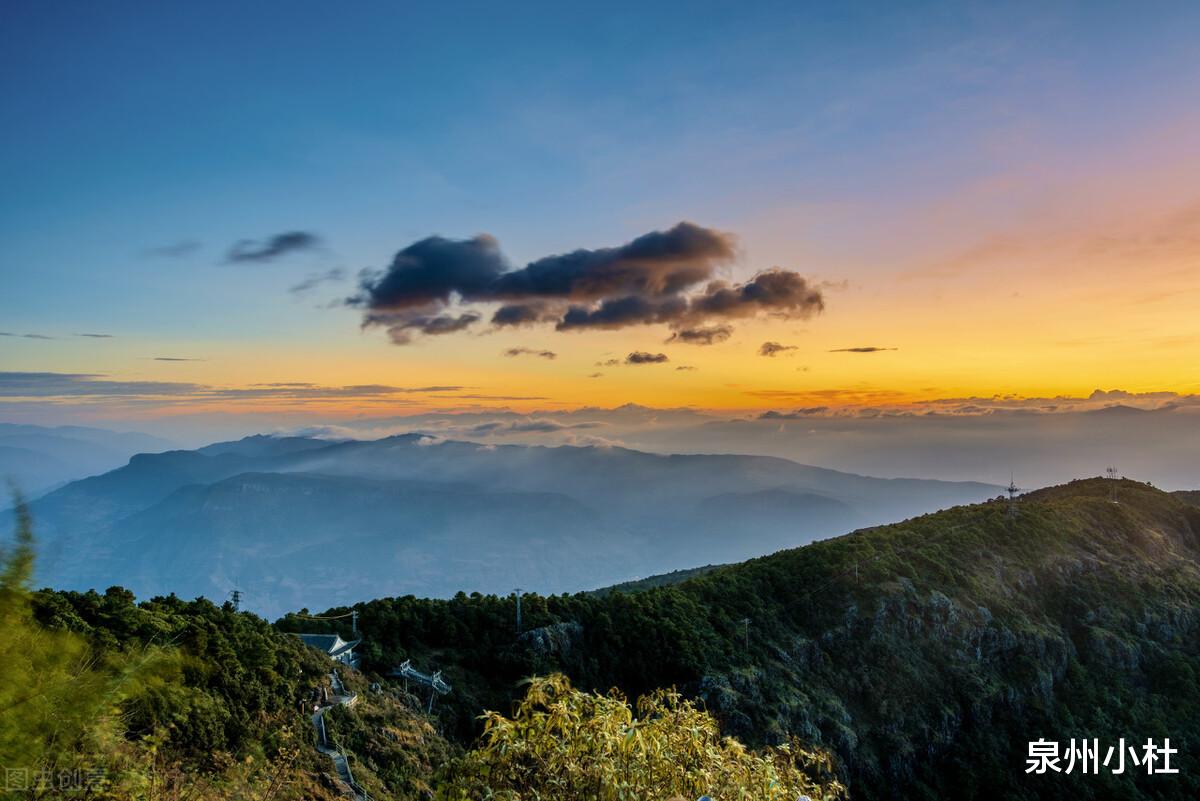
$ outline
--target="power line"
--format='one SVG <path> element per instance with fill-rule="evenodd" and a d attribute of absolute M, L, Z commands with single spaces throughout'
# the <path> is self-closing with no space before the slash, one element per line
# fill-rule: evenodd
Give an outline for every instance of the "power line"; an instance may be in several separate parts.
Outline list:
<path fill-rule="evenodd" d="M 331 616 L 320 616 L 308 615 L 300 613 L 291 613 L 291 616 L 311 620 L 336 620 L 351 617 L 356 618 L 358 614 L 357 609 L 344 614 Z"/>

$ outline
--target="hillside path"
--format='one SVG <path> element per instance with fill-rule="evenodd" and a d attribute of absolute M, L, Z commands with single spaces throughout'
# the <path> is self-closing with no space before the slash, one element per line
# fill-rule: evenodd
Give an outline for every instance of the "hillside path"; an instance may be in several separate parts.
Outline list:
<path fill-rule="evenodd" d="M 332 702 L 319 707 L 311 717 L 316 735 L 316 749 L 331 758 L 336 773 L 350 795 L 357 801 L 372 801 L 372 797 L 355 782 L 346 756 L 335 748 L 335 744 L 328 738 L 324 720 L 325 712 L 337 705 L 353 705 L 357 700 L 357 694 L 347 692 L 335 669 L 329 674 L 333 691 Z"/>

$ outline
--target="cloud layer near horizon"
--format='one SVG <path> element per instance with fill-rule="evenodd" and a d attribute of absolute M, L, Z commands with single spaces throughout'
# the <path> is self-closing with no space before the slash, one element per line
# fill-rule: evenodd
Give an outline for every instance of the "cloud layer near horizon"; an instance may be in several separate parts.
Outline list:
<path fill-rule="evenodd" d="M 727 339 L 732 329 L 721 321 L 768 315 L 784 318 L 808 318 L 824 309 L 822 290 L 797 273 L 779 268 L 762 271 L 740 284 L 717 278 L 717 269 L 732 263 L 737 253 L 731 235 L 683 221 L 666 231 L 652 231 L 615 248 L 583 249 L 545 257 L 513 270 L 494 237 L 484 234 L 460 241 L 432 235 L 400 250 L 386 270 L 364 272 L 358 293 L 346 300 L 347 304 L 364 310 L 363 325 L 384 327 L 395 344 L 408 344 L 416 334 L 439 335 L 464 331 L 485 317 L 478 304 L 494 304 L 489 323 L 495 327 L 552 324 L 557 331 L 624 328 L 637 325 L 666 324 L 676 332 L 673 338 L 694 344 L 711 344 Z"/>

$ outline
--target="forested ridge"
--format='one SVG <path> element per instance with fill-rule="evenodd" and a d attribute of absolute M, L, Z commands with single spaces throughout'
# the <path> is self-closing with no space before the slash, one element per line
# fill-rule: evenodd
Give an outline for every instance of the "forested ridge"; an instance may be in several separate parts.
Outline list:
<path fill-rule="evenodd" d="M 854 798 L 891 798 L 899 787 L 907 798 L 1193 798 L 1200 790 L 1193 751 L 1200 742 L 1200 648 L 1195 637 L 1200 589 L 1200 507 L 1135 481 L 1108 482 L 1097 478 L 1039 491 L 1020 498 L 1014 518 L 1003 500 L 959 507 L 703 573 L 671 585 L 635 592 L 522 597 L 523 633 L 516 635 L 514 598 L 461 594 L 448 600 L 391 597 L 358 605 L 368 670 L 384 670 L 404 660 L 443 671 L 456 690 L 437 713 L 447 732 L 465 742 L 478 732 L 478 709 L 509 709 L 523 677 L 562 669 L 581 688 L 618 687 L 632 695 L 674 685 L 712 711 L 728 732 L 753 745 L 772 744 L 792 736 L 832 750 Z M 1024 772 L 1028 741 L 1039 738 L 1171 739 L 1179 775 L 1030 776 Z M 283 618 L 281 628 L 303 626 L 297 618 Z"/>

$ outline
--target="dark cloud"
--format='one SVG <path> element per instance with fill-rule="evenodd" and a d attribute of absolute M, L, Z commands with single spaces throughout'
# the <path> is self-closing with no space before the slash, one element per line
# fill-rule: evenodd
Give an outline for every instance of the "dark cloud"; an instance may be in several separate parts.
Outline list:
<path fill-rule="evenodd" d="M 309 292 L 321 284 L 329 282 L 339 282 L 346 279 L 346 271 L 342 268 L 335 268 L 322 273 L 315 273 L 310 275 L 298 283 L 290 287 L 288 291 L 294 295 L 301 295 Z"/>
<path fill-rule="evenodd" d="M 156 356 L 158 357 L 151 357 L 154 361 L 171 362 L 191 362 L 204 361 L 204 359 L 187 357 Z"/>
<path fill-rule="evenodd" d="M 677 341 L 686 344 L 711 345 L 726 341 L 733 333 L 732 327 L 728 325 L 715 325 L 706 327 L 684 328 L 676 331 L 667 339 L 668 343 Z"/>
<path fill-rule="evenodd" d="M 114 335 L 101 333 L 76 333 L 75 336 L 80 337 L 100 339 L 114 338 Z"/>
<path fill-rule="evenodd" d="M 894 351 L 898 348 L 890 347 L 861 346 L 855 347 L 833 349 L 828 352 L 836 353 L 840 352 L 855 353 L 870 353 L 886 351 Z"/>
<path fill-rule="evenodd" d="M 675 368 L 676 371 L 694 371 L 698 369 L 696 367 L 688 365 L 680 365 Z"/>
<path fill-rule="evenodd" d="M 180 258 L 192 255 L 201 249 L 202 245 L 198 242 L 190 240 L 184 240 L 167 245 L 149 248 L 142 252 L 145 257 L 159 258 Z"/>
<path fill-rule="evenodd" d="M 747 318 L 762 314 L 784 317 L 805 317 L 823 309 L 821 291 L 798 274 L 775 268 L 740 284 L 714 279 L 718 268 L 733 261 L 736 252 L 732 236 L 683 221 L 670 229 L 648 233 L 617 247 L 577 250 L 540 259 L 513 270 L 493 237 L 483 234 L 460 241 L 433 235 L 399 251 L 385 271 L 363 271 L 358 292 L 345 302 L 364 311 L 363 326 L 378 326 L 407 332 L 393 341 L 407 343 L 411 330 L 424 331 L 426 321 L 450 314 L 461 321 L 463 312 L 451 312 L 452 307 L 484 303 L 499 304 L 490 318 L 494 326 L 519 326 L 553 322 L 557 330 L 618 329 L 633 325 L 668 324 L 678 341 L 707 345 L 727 339 L 733 331 L 727 324 L 711 324 L 712 320 Z"/>
<path fill-rule="evenodd" d="M 735 285 L 720 281 L 709 283 L 702 295 L 692 302 L 692 314 L 700 316 L 714 315 L 735 318 L 751 317 L 763 312 L 786 318 L 806 318 L 824 310 L 824 300 L 820 289 L 809 283 L 806 278 L 794 272 L 774 268 L 758 274 L 745 284 Z"/>
<path fill-rule="evenodd" d="M 773 357 L 780 353 L 797 350 L 797 346 L 785 345 L 772 341 L 763 342 L 758 351 L 758 355 L 766 357 Z"/>
<path fill-rule="evenodd" d="M 598 372 L 590 374 L 587 377 L 592 379 L 604 377 L 602 376 L 605 374 Z"/>
<path fill-rule="evenodd" d="M 601 367 L 606 367 L 617 366 L 621 364 L 621 360 L 616 358 L 611 358 L 606 360 L 596 362 L 594 366 Z"/>
<path fill-rule="evenodd" d="M 186 382 L 130 381 L 113 380 L 102 374 L 84 374 L 41 372 L 0 372 L 0 397 L 57 397 L 80 396 L 130 397 L 147 396 L 186 396 L 194 400 L 222 400 L 256 398 L 274 398 L 304 400 L 352 397 L 383 397 L 415 394 L 456 393 L 470 388 L 457 385 L 406 387 L 384 385 L 321 386 L 303 382 L 292 382 L 254 385 L 242 388 L 224 388 Z M 480 395 L 454 395 L 455 398 L 480 398 Z"/>
<path fill-rule="evenodd" d="M 0 332 L 0 336 L 6 337 L 21 338 L 37 340 L 52 340 L 56 337 L 33 333 L 26 333 L 22 334 L 10 332 Z"/>
<path fill-rule="evenodd" d="M 475 312 L 466 312 L 459 315 L 412 315 L 414 316 L 384 314 L 370 319 L 370 324 L 378 324 L 387 325 L 388 334 L 394 344 L 409 344 L 414 333 L 429 335 L 444 335 L 464 330 L 482 318 Z"/>
<path fill-rule="evenodd" d="M 469 435 L 487 435 L 533 433 L 552 433 L 569 430 L 590 429 L 604 427 L 604 423 L 591 421 L 567 423 L 548 418 L 528 418 L 523 420 L 509 421 L 490 421 L 478 424 L 467 429 L 465 433 Z"/>
<path fill-rule="evenodd" d="M 467 240 L 453 240 L 435 236 L 418 241 L 397 253 L 389 267 L 383 272 L 365 271 L 361 277 L 359 294 L 348 299 L 349 305 L 360 306 L 374 312 L 399 312 L 411 309 L 439 308 L 450 303 L 454 295 L 470 300 L 496 297 L 491 288 L 508 267 L 495 238 L 482 234 Z"/>
<path fill-rule="evenodd" d="M 81 374 L 42 372 L 0 372 L 0 397 L 33 397 L 186 395 L 205 389 L 201 385 L 175 382 L 129 381 L 113 381 L 100 374 Z"/>
<path fill-rule="evenodd" d="M 530 355 L 552 360 L 557 359 L 557 354 L 549 350 L 539 350 L 522 347 L 508 348 L 503 354 L 507 357 L 515 357 L 523 355 Z"/>
<path fill-rule="evenodd" d="M 562 317 L 564 304 L 544 301 L 533 301 L 524 303 L 506 304 L 498 308 L 494 313 L 491 320 L 492 324 L 499 327 L 508 326 L 520 326 L 546 322 L 554 322 Z"/>
<path fill-rule="evenodd" d="M 666 354 L 658 353 L 651 353 L 639 351 L 629 353 L 625 360 L 625 364 L 635 365 L 644 364 L 655 364 L 668 362 L 669 360 Z"/>
<path fill-rule="evenodd" d="M 647 233 L 621 246 L 593 250 L 579 249 L 567 254 L 546 257 L 500 277 L 496 287 L 497 296 L 514 298 L 537 297 L 563 298 L 574 301 L 603 299 L 631 295 L 657 297 L 677 294 L 709 278 L 717 265 L 732 261 L 735 254 L 733 239 L 728 235 L 687 222 L 682 222 L 668 230 Z"/>
<path fill-rule="evenodd" d="M 228 252 L 226 259 L 229 263 L 250 262 L 268 262 L 293 253 L 316 249 L 321 245 L 321 238 L 314 233 L 302 231 L 292 231 L 277 234 L 264 240 L 242 240 L 234 244 Z"/>
<path fill-rule="evenodd" d="M 763 420 L 786 420 L 799 419 L 815 415 L 821 415 L 825 413 L 830 409 L 826 406 L 817 406 L 797 409 L 790 412 L 783 413 L 775 411 L 768 411 L 761 414 L 758 419 Z"/>

